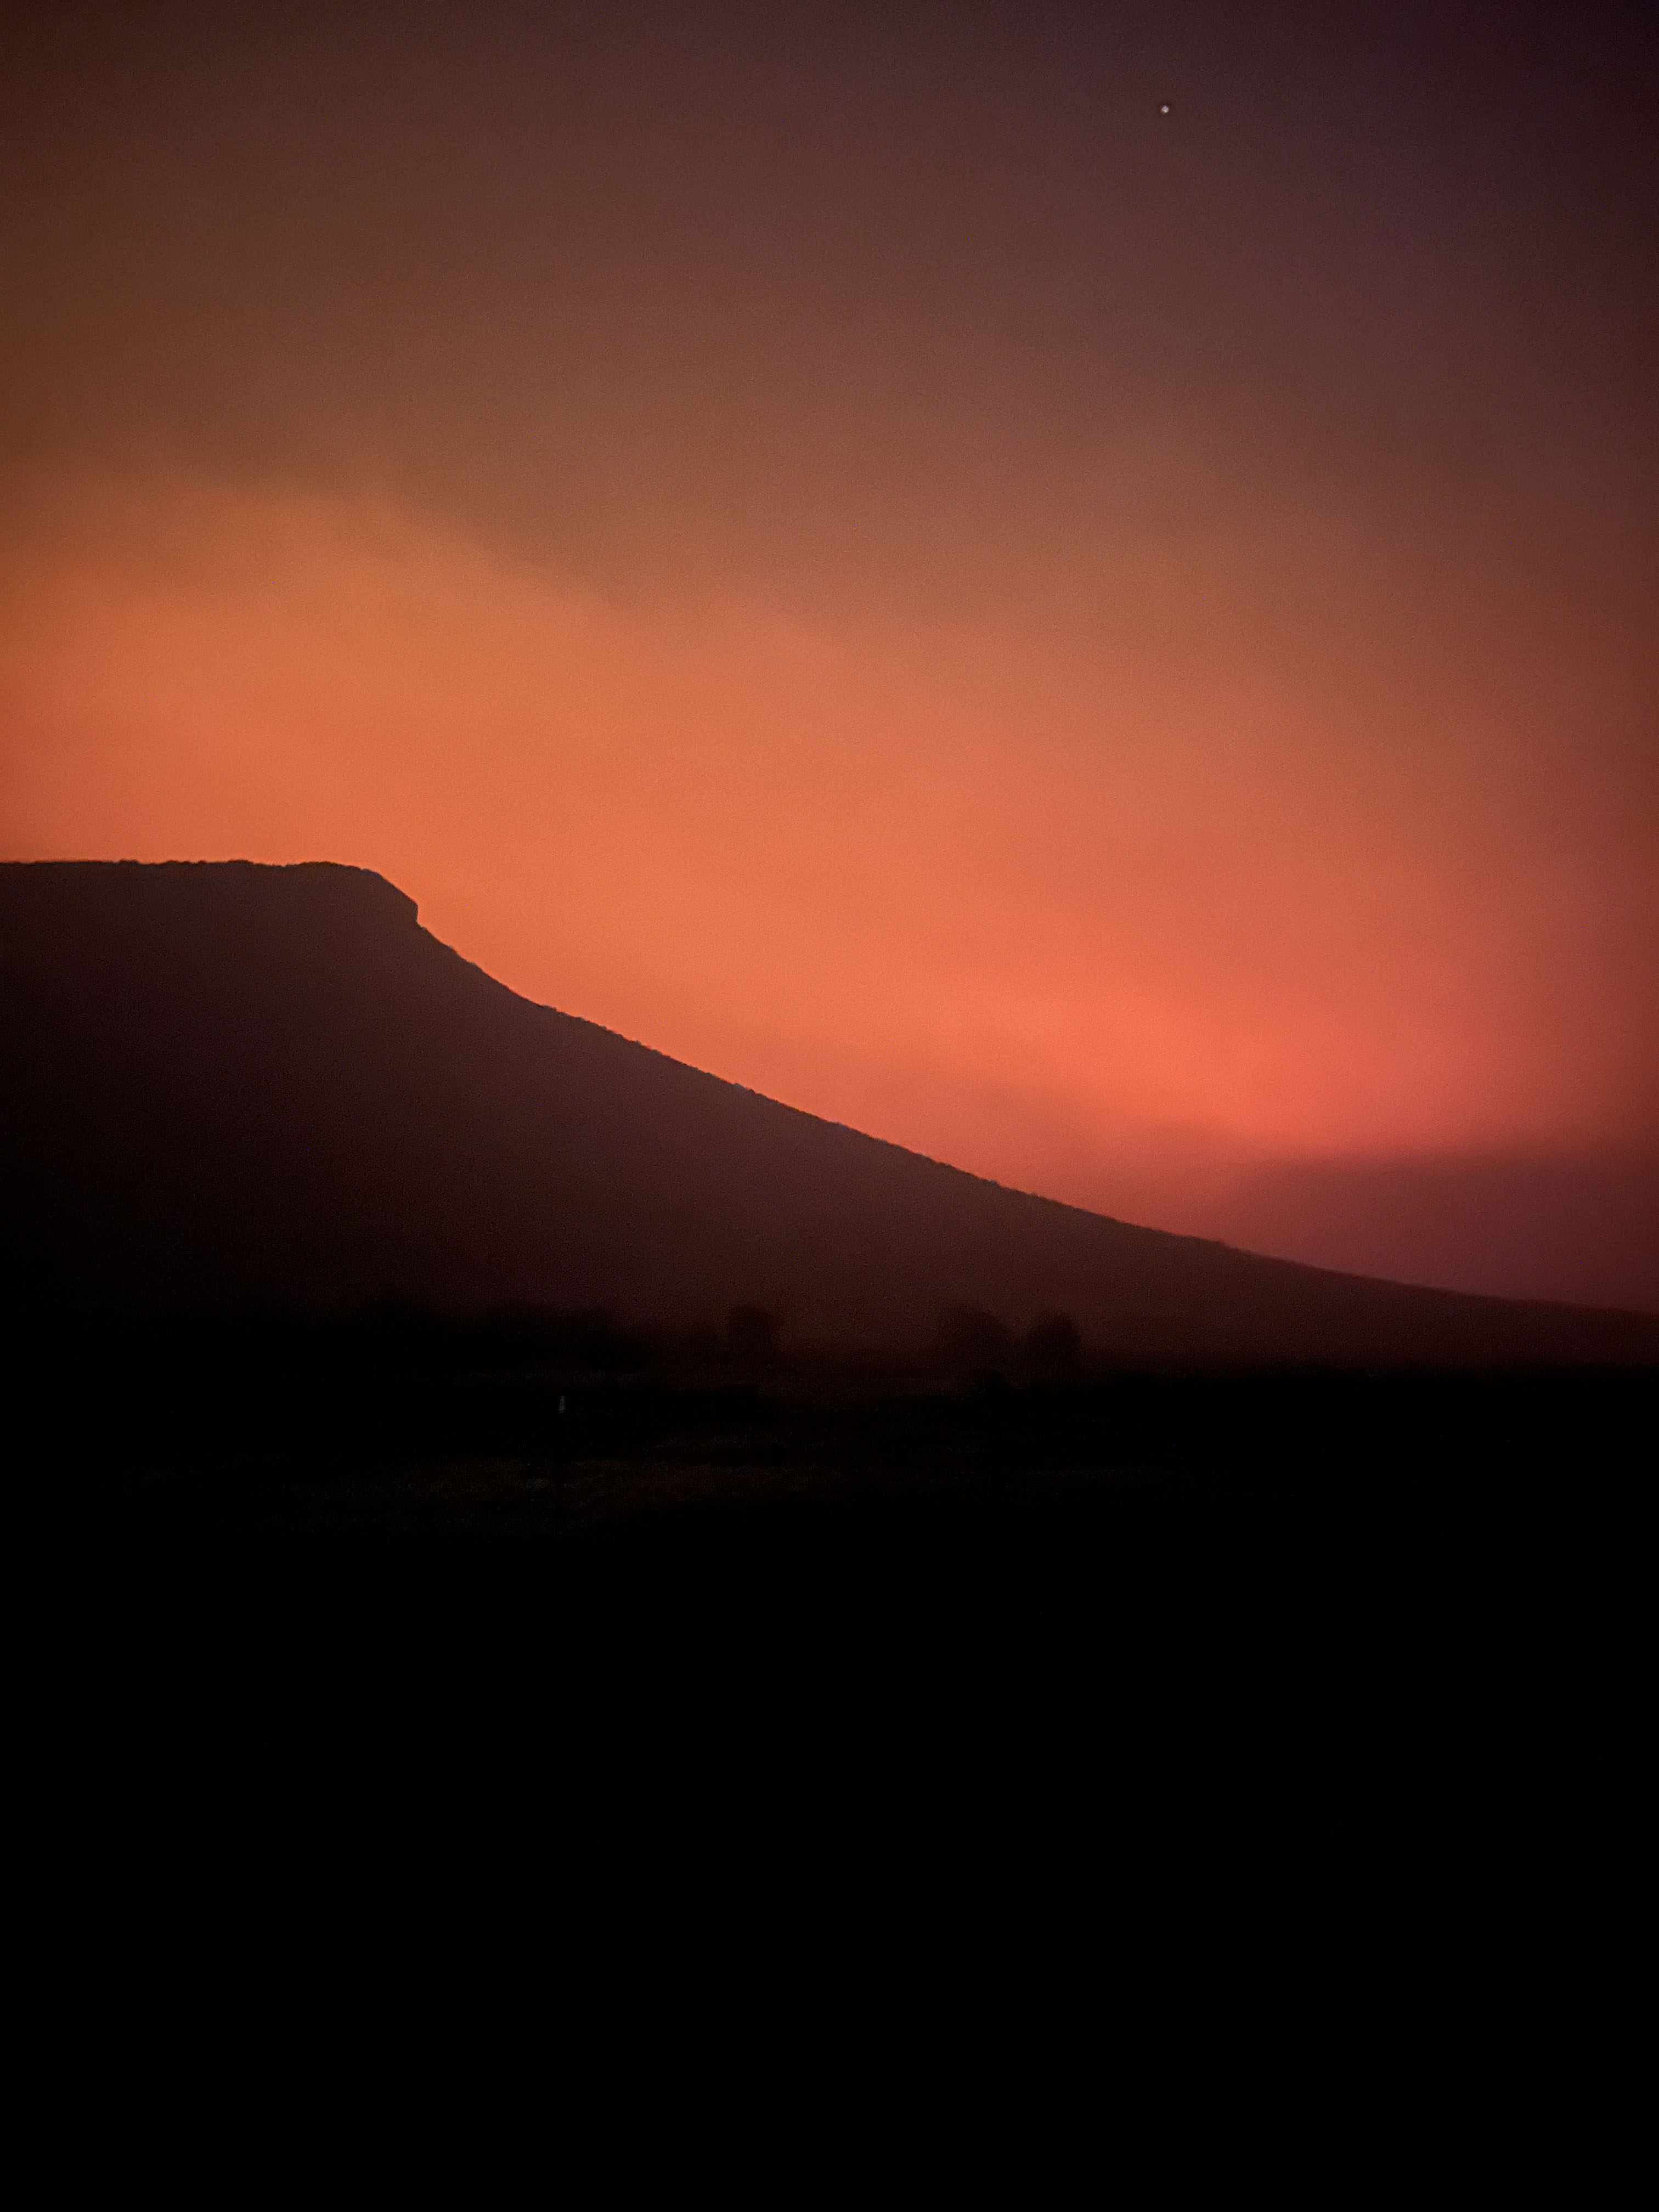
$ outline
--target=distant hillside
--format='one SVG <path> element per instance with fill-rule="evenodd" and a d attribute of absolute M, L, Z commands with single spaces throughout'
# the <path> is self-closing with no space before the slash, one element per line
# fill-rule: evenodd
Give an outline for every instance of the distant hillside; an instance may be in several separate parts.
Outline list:
<path fill-rule="evenodd" d="M 745 1302 L 770 1309 L 791 1336 L 896 1347 L 923 1343 L 951 1307 L 975 1306 L 1023 1330 L 1046 1311 L 1070 1315 L 1090 1346 L 1130 1357 L 1369 1361 L 1659 1360 L 1659 1322 L 1457 1297 L 1324 1273 L 1120 1223 L 1005 1188 L 759 1097 L 509 992 L 419 927 L 414 902 L 374 873 L 331 865 L 57 863 L 0 866 L 0 1182 L 8 1226 L 5 1304 L 14 1316 L 195 1310 L 255 1303 L 337 1310 L 393 1294 L 464 1310 L 520 1301 L 567 1310 L 609 1308 L 621 1322 L 701 1327 Z"/>

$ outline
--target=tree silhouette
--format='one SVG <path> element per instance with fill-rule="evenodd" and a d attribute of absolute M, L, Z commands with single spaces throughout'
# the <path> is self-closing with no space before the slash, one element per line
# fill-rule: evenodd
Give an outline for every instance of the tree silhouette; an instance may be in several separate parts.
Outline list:
<path fill-rule="evenodd" d="M 728 1314 L 726 1326 L 727 1346 L 732 1353 L 746 1360 L 768 1364 L 777 1358 L 780 1324 L 776 1316 L 764 1307 L 753 1304 L 735 1305 Z"/>
<path fill-rule="evenodd" d="M 1024 1370 L 1034 1382 L 1060 1383 L 1078 1379 L 1083 1370 L 1083 1348 L 1078 1327 L 1070 1316 L 1048 1312 L 1040 1316 L 1024 1339 L 1021 1348 Z"/>
<path fill-rule="evenodd" d="M 943 1316 L 935 1341 L 935 1356 L 950 1374 L 962 1380 L 983 1380 L 994 1374 L 1005 1379 L 1013 1362 L 1015 1346 L 1012 1332 L 998 1316 L 981 1309 L 965 1305 L 952 1308 Z"/>

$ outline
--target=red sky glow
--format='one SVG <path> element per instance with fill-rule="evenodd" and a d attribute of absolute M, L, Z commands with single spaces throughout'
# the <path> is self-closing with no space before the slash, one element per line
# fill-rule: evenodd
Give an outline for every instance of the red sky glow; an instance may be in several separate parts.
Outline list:
<path fill-rule="evenodd" d="M 931 52 L 924 10 L 842 29 L 829 10 L 749 51 L 744 9 L 708 9 L 692 67 L 667 29 L 633 60 L 581 11 L 550 9 L 538 29 L 504 9 L 461 64 L 449 17 L 403 49 L 295 17 L 288 45 L 177 10 L 171 70 L 119 42 L 72 101 L 66 32 L 25 53 L 33 130 L 13 184 L 36 228 L 0 537 L 0 833 L 7 856 L 332 858 L 376 867 L 417 898 L 425 926 L 513 988 L 766 1092 L 1026 1188 L 1291 1255 L 1474 1288 L 1659 1305 L 1659 672 L 1652 408 L 1639 400 L 1628 277 L 1652 191 L 1568 130 L 1544 147 L 1551 222 L 1531 229 L 1522 146 L 1542 92 L 1519 61 L 1474 116 L 1413 89 L 1448 57 L 1408 33 L 1296 46 L 1275 76 L 1223 12 L 1035 16 L 1029 40 L 996 9 Z M 542 138 L 527 78 L 563 120 Z M 1581 62 L 1592 111 L 1607 69 Z"/>

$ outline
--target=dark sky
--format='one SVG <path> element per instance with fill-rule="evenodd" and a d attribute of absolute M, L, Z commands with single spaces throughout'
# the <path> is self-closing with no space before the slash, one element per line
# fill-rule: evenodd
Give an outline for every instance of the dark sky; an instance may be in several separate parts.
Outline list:
<path fill-rule="evenodd" d="M 841 6 L 20 10 L 0 49 L 4 529 L 0 538 L 0 830 L 9 854 L 327 855 L 382 867 L 416 896 L 431 926 L 517 987 L 805 1105 L 1055 1195 L 1290 1248 L 1341 1218 L 1337 1257 L 1496 1286 L 1614 1291 L 1639 1276 L 1619 1176 L 1659 1154 L 1659 40 L 1650 8 Z M 1437 1189 L 1528 1192 L 1475 1206 L 1485 1249 L 1378 1245 L 1415 1163 Z M 1549 1189 L 1570 1194 L 1527 1282 L 1512 1255 Z M 1310 1206 L 1334 1175 L 1391 1200 Z"/>

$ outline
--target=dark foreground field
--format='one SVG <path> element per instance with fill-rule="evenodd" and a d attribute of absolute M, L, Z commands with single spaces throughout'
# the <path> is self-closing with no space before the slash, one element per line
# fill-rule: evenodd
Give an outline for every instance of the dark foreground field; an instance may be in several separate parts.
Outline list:
<path fill-rule="evenodd" d="M 734 1759 L 746 1788 L 874 1761 L 909 1785 L 934 1763 L 1027 1776 L 1143 1820 L 1150 1774 L 1226 1776 L 1248 1795 L 1281 1758 L 1316 1790 L 1320 1774 L 1425 1757 L 1463 1787 L 1494 1763 L 1554 1790 L 1569 1767 L 1603 1804 L 1637 1785 L 1651 1724 L 1654 1374 L 1639 1371 L 1468 1375 L 1091 1372 L 1019 1378 L 562 1337 L 511 1328 L 456 1332 L 404 1317 L 332 1332 L 273 1332 L 39 1349 L 33 1385 L 52 1406 L 38 1474 L 57 1508 L 63 1649 L 85 1671 L 92 1735 L 128 1759 L 201 1752 L 255 1773 L 485 1771 L 535 1795 L 575 1773 L 696 1774 Z"/>

